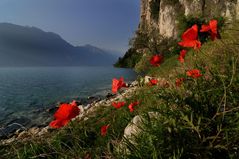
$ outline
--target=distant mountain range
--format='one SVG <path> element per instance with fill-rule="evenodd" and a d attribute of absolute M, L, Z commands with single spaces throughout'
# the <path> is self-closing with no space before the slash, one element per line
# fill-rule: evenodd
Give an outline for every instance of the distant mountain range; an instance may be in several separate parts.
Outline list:
<path fill-rule="evenodd" d="M 117 60 L 117 56 L 109 53 L 109 52 L 90 45 L 80 46 L 75 47 L 64 40 L 58 35 L 54 33 L 50 32 L 46 32 L 42 30 L 35 27 L 28 27 L 16 25 L 8 23 L 0 23 L 0 66 L 87 66 L 112 65 Z"/>

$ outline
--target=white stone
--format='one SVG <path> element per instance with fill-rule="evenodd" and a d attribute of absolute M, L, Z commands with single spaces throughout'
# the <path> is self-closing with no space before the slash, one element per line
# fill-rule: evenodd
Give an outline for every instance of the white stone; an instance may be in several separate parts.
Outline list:
<path fill-rule="evenodd" d="M 137 81 L 133 81 L 130 86 L 133 87 L 135 87 L 139 85 L 139 82 Z"/>
<path fill-rule="evenodd" d="M 40 132 L 39 131 L 38 136 L 41 136 L 47 133 L 48 133 L 49 127 L 49 126 L 42 128 Z"/>
<path fill-rule="evenodd" d="M 132 120 L 127 126 L 124 131 L 124 137 L 128 139 L 129 139 L 136 135 L 141 131 L 140 126 L 140 125 L 142 122 L 142 117 L 138 115 L 136 116 L 132 119 Z"/>
<path fill-rule="evenodd" d="M 147 76 L 145 76 L 144 79 L 144 84 L 148 84 L 152 78 L 153 77 Z"/>
<path fill-rule="evenodd" d="M 84 113 L 85 109 L 83 105 L 79 105 L 78 108 L 80 109 L 80 113 Z"/>
<path fill-rule="evenodd" d="M 88 105 L 84 107 L 85 110 L 89 109 L 91 106 L 91 104 L 86 104 Z"/>
<path fill-rule="evenodd" d="M 40 128 L 36 127 L 32 127 L 34 128 L 30 128 L 28 131 L 29 134 L 34 135 L 38 134 L 40 132 Z"/>
<path fill-rule="evenodd" d="M 125 138 L 130 140 L 131 139 L 139 133 L 141 132 L 142 128 L 143 120 L 144 120 L 143 116 L 138 115 L 134 117 L 131 121 L 126 127 L 124 131 L 124 136 Z M 157 112 L 148 112 L 149 118 L 151 119 L 159 117 L 159 113 Z"/>

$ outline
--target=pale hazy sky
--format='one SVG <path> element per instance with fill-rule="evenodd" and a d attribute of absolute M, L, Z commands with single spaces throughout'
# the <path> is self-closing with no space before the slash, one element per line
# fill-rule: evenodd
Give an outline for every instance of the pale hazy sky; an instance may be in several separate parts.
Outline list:
<path fill-rule="evenodd" d="M 80 45 L 91 44 L 101 48 L 119 51 L 122 53 L 128 48 L 128 43 L 129 39 L 137 28 L 139 22 L 140 0 L 0 0 L 0 22 L 6 22 L 26 26 L 34 26 L 46 31 L 54 32 L 58 34 L 64 39 L 74 45 Z"/>

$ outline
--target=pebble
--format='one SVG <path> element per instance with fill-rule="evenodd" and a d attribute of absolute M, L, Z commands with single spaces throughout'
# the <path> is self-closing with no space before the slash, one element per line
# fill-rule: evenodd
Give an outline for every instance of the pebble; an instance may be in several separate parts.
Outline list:
<path fill-rule="evenodd" d="M 78 108 L 80 109 L 80 113 L 84 113 L 85 109 L 83 105 L 79 105 Z"/>
<path fill-rule="evenodd" d="M 84 107 L 85 110 L 89 109 L 91 106 L 91 104 L 86 104 L 88 105 Z"/>
<path fill-rule="evenodd" d="M 48 126 L 43 128 L 39 131 L 38 136 L 41 136 L 47 133 L 48 133 L 49 127 L 50 126 Z"/>

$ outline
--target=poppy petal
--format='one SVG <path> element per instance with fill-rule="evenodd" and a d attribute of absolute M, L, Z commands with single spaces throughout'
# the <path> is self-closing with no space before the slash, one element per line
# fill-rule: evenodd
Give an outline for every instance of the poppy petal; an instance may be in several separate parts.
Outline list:
<path fill-rule="evenodd" d="M 54 115 L 55 118 L 58 119 L 65 120 L 69 119 L 68 120 L 73 118 L 77 116 L 78 114 L 79 116 L 80 111 L 78 107 L 77 106 L 73 106 L 70 104 L 62 104 Z"/>
<path fill-rule="evenodd" d="M 160 65 L 163 61 L 163 56 L 161 55 L 156 55 L 152 56 L 150 60 L 150 64 L 153 66 L 157 66 L 156 67 L 160 66 Z"/>
<path fill-rule="evenodd" d="M 109 125 L 105 125 L 101 127 L 101 136 L 106 136 L 108 128 L 109 128 Z"/>
<path fill-rule="evenodd" d="M 217 20 L 211 20 L 209 23 L 210 28 L 212 33 L 217 34 L 217 30 L 218 22 Z"/>
<path fill-rule="evenodd" d="M 184 63 L 185 61 L 183 57 L 181 55 L 180 57 L 179 55 L 178 60 L 180 63 Z"/>
<path fill-rule="evenodd" d="M 177 78 L 175 83 L 177 87 L 180 87 L 183 82 L 184 80 L 185 82 L 185 78 Z"/>
<path fill-rule="evenodd" d="M 67 124 L 71 119 L 76 117 L 80 113 L 80 109 L 76 106 L 71 104 L 61 104 L 59 108 L 54 115 L 55 118 L 56 119 L 49 124 L 52 128 L 59 128 L 63 126 L 67 125 Z"/>
<path fill-rule="evenodd" d="M 158 80 L 156 79 L 151 79 L 149 82 L 149 86 L 153 86 L 158 84 Z"/>
<path fill-rule="evenodd" d="M 182 38 L 183 41 L 189 41 L 196 40 L 198 37 L 198 27 L 196 24 L 194 25 L 183 33 Z"/>
<path fill-rule="evenodd" d="M 132 103 L 128 106 L 128 107 L 131 113 L 132 112 L 134 111 L 134 107 L 138 105 L 140 103 L 137 101 Z"/>
<path fill-rule="evenodd" d="M 210 26 L 208 25 L 202 25 L 201 28 L 200 32 L 206 32 L 210 31 Z"/>
<path fill-rule="evenodd" d="M 202 73 L 201 75 L 200 70 L 196 69 L 192 69 L 194 70 L 190 70 L 186 72 L 186 75 L 193 78 L 198 78 L 202 76 Z"/>
<path fill-rule="evenodd" d="M 66 125 L 67 125 L 70 120 L 56 120 L 52 121 L 49 125 L 50 127 L 58 129 L 56 128 L 60 128 Z"/>
<path fill-rule="evenodd" d="M 119 80 L 115 78 L 112 80 L 112 91 L 113 93 L 117 93 L 118 90 L 123 87 L 126 87 L 126 83 L 124 83 L 124 79 L 122 76 Z"/>
<path fill-rule="evenodd" d="M 198 27 L 196 24 L 194 25 L 183 33 L 182 37 L 182 41 L 178 43 L 180 46 L 185 47 L 191 47 L 195 49 L 199 49 L 201 46 L 201 42 L 197 40 L 198 38 Z"/>
<path fill-rule="evenodd" d="M 113 102 L 112 105 L 113 106 L 117 109 L 118 109 L 124 106 L 125 104 L 125 102 Z"/>

